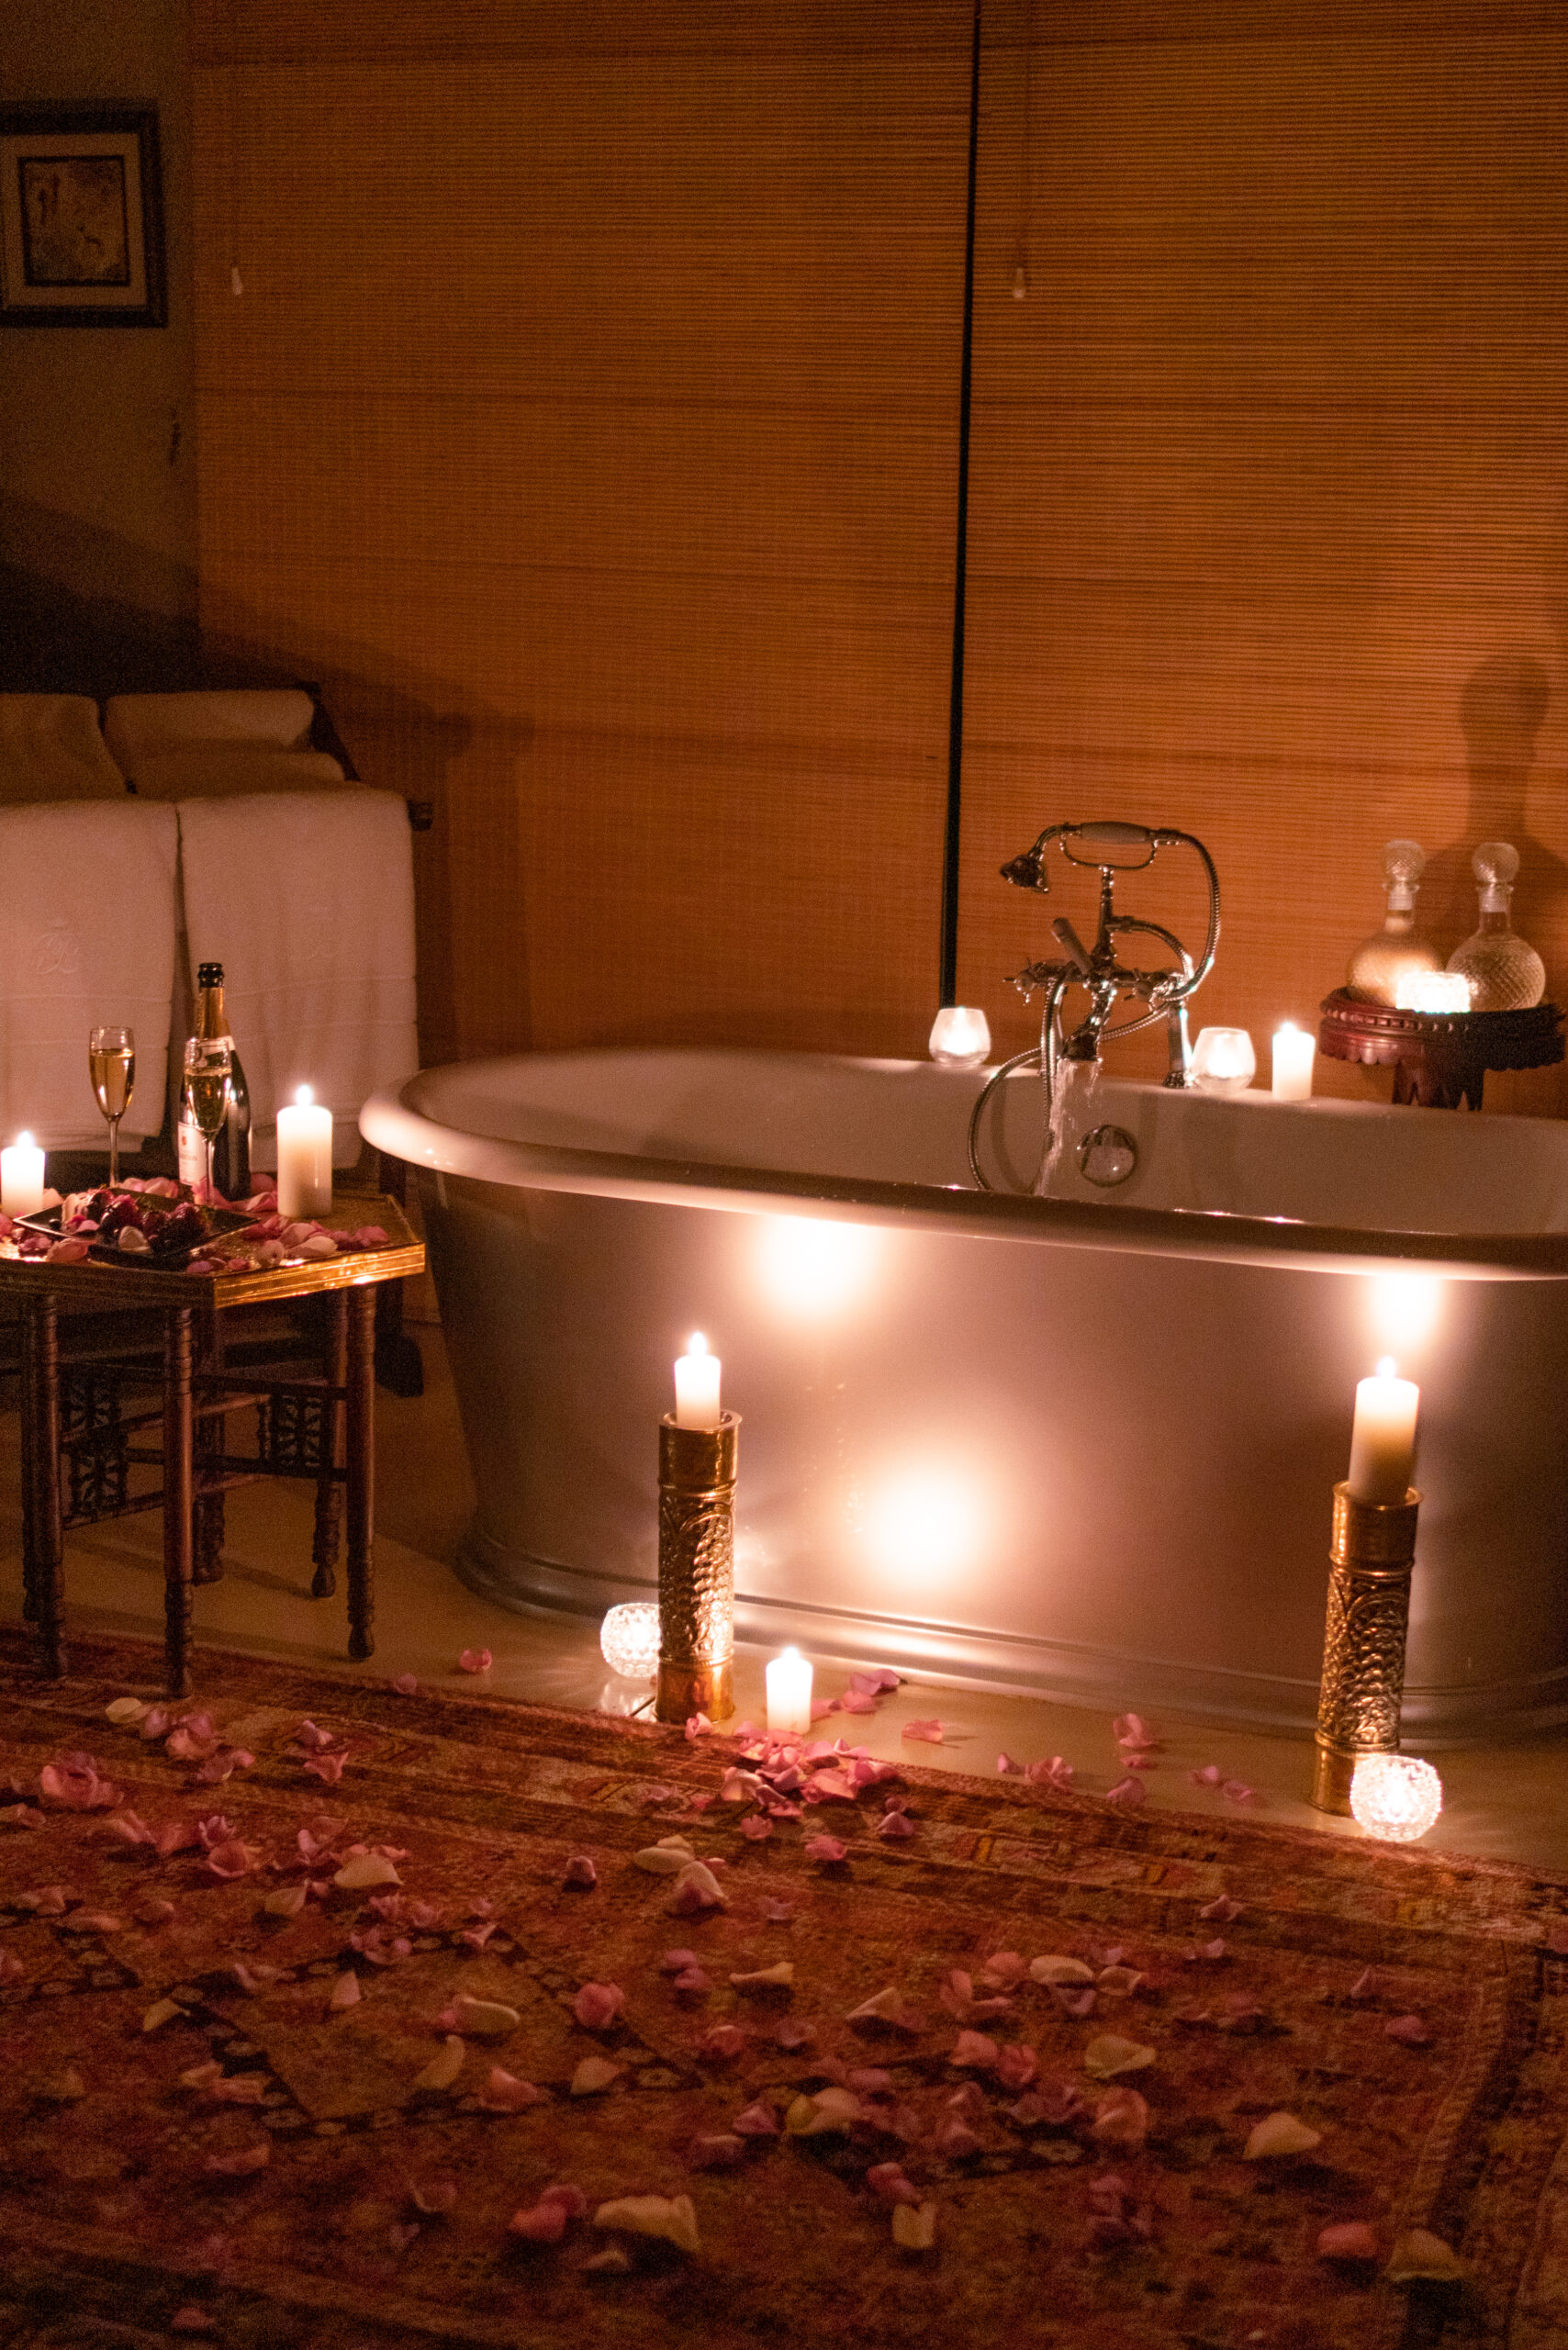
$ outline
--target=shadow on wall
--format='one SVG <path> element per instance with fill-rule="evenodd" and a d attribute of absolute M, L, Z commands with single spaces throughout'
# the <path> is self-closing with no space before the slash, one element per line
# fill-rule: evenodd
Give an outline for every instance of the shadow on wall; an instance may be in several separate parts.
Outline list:
<path fill-rule="evenodd" d="M 1473 850 L 1483 840 L 1504 839 L 1517 846 L 1522 862 L 1512 911 L 1515 928 L 1540 946 L 1549 916 L 1568 894 L 1568 864 L 1529 828 L 1529 802 L 1540 734 L 1552 699 L 1548 673 L 1538 660 L 1526 655 L 1501 655 L 1484 661 L 1472 674 L 1461 694 L 1459 716 L 1466 742 L 1469 800 L 1464 836 L 1432 854 L 1421 889 L 1422 924 L 1450 951 L 1478 927 L 1477 887 L 1470 864 Z"/>
<path fill-rule="evenodd" d="M 421 1058 L 426 1064 L 490 1051 L 525 1049 L 529 1044 L 528 933 L 520 849 L 520 767 L 533 730 L 498 713 L 451 709 L 452 688 L 402 660 L 312 628 L 297 636 L 250 606 L 209 597 L 207 630 L 177 610 L 151 610 L 110 592 L 89 593 L 13 562 L 0 559 L 0 691 L 82 694 L 102 702 L 113 694 L 314 684 L 361 777 L 368 783 L 434 803 L 433 828 L 414 837 Z M 90 576 L 110 579 L 140 576 L 143 551 L 95 531 Z M 453 901 L 453 868 L 472 870 L 476 834 L 493 901 L 481 909 Z M 82 578 L 81 524 L 62 516 L 60 538 L 71 542 L 72 570 Z M 468 836 L 467 857 L 453 857 L 454 834 Z"/>

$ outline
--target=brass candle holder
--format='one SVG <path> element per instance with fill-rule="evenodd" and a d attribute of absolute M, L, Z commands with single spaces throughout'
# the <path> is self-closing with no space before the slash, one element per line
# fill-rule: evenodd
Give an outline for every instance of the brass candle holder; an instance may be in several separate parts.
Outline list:
<path fill-rule="evenodd" d="M 661 1642 L 655 1714 L 660 1722 L 683 1722 L 699 1711 L 716 1722 L 733 1715 L 734 1590 L 734 1504 L 740 1416 L 726 1411 L 714 1430 L 682 1428 L 667 1415 L 660 1424 L 658 1586 Z"/>
<path fill-rule="evenodd" d="M 1361 1501 L 1343 1482 L 1335 1486 L 1327 1607 L 1312 1803 L 1322 1811 L 1349 1817 L 1350 1783 L 1356 1762 L 1364 1753 L 1395 1751 L 1399 1743 L 1411 1581 L 1420 1494 L 1410 1487 L 1402 1502 L 1381 1504 Z"/>

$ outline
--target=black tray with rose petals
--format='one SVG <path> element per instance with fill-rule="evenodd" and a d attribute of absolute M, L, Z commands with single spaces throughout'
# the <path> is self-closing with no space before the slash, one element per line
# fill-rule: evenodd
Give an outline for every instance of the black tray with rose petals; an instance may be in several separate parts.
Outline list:
<path fill-rule="evenodd" d="M 215 1239 L 244 1230 L 256 1221 L 252 1214 L 144 1192 L 108 1192 L 106 1188 L 94 1196 L 85 1212 L 90 1215 L 103 1203 L 95 1231 L 65 1231 L 66 1203 L 14 1220 L 20 1229 L 39 1234 L 52 1241 L 73 1237 L 86 1240 L 88 1256 L 97 1262 L 180 1272 Z M 139 1237 L 127 1244 L 120 1236 L 128 1231 Z"/>

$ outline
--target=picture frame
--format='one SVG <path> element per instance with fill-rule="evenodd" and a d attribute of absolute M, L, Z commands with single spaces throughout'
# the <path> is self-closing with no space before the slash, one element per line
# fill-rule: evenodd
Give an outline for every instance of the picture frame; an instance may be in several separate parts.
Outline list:
<path fill-rule="evenodd" d="M 163 327 L 167 317 L 160 156 L 156 109 L 84 106 L 0 108 L 0 327 Z"/>

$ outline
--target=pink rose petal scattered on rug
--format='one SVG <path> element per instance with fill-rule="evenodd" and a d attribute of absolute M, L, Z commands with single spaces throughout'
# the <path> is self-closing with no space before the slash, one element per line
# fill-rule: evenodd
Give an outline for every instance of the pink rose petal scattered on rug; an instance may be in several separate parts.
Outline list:
<path fill-rule="evenodd" d="M 499 2067 L 492 2067 L 476 2101 L 487 2111 L 514 2111 L 547 2100 L 547 2092 Z"/>
<path fill-rule="evenodd" d="M 1197 1914 L 1202 1920 L 1228 1924 L 1242 1913 L 1242 1905 L 1223 1893 L 1215 1900 L 1200 1909 Z"/>
<path fill-rule="evenodd" d="M 206 1866 L 212 1874 L 225 1880 L 234 1880 L 249 1873 L 255 1866 L 260 1856 L 257 1850 L 234 1837 L 207 1848 Z"/>
<path fill-rule="evenodd" d="M 1335 2261 L 1375 2261 L 1381 2255 L 1375 2232 L 1365 2221 L 1327 2224 L 1320 2231 L 1316 2240 L 1316 2254 L 1321 2258 Z"/>
<path fill-rule="evenodd" d="M 1183 1954 L 1187 1963 L 1218 1962 L 1226 1956 L 1226 1945 L 1223 1938 L 1217 1937 L 1205 1943 L 1190 1946 Z"/>
<path fill-rule="evenodd" d="M 1376 1970 L 1369 1965 L 1358 1977 L 1346 1995 L 1352 2001 L 1360 2002 L 1376 1997 Z"/>
<path fill-rule="evenodd" d="M 720 2024 L 713 2027 L 698 2042 L 696 2052 L 699 2057 L 711 2061 L 728 2062 L 738 2056 L 746 2045 L 747 2034 L 739 2028 L 729 2024 Z"/>
<path fill-rule="evenodd" d="M 619 1986 L 589 1980 L 580 1987 L 573 2001 L 573 2012 L 579 2025 L 586 2029 L 599 2031 L 606 2029 L 617 2020 L 624 2005 L 625 1993 Z"/>
<path fill-rule="evenodd" d="M 214 2321 L 209 2311 L 196 2304 L 184 2304 L 174 2311 L 168 2322 L 170 2332 L 190 2334 L 206 2334 L 214 2331 Z"/>
<path fill-rule="evenodd" d="M 779 2134 L 779 2123 L 772 2109 L 758 2098 L 746 2107 L 735 2117 L 732 2126 L 733 2132 L 744 2138 L 752 2137 L 757 2138 L 775 2137 Z"/>
<path fill-rule="evenodd" d="M 1224 1775 L 1218 1765 L 1211 1763 L 1190 1770 L 1188 1776 L 1193 1785 L 1201 1786 L 1220 1786 Z"/>
<path fill-rule="evenodd" d="M 1119 1744 L 1147 1748 L 1153 1740 L 1153 1733 L 1139 1716 L 1133 1711 L 1114 1717 L 1112 1727 L 1114 1737 Z"/>
<path fill-rule="evenodd" d="M 1384 2035 L 1401 2044 L 1410 2047 L 1423 2047 L 1430 2044 L 1432 2036 L 1424 2020 L 1416 2014 L 1406 2014 L 1388 2020 L 1383 2026 Z"/>
<path fill-rule="evenodd" d="M 847 1846 L 840 1840 L 825 1833 L 817 1835 L 806 1841 L 801 1849 L 808 1859 L 829 1864 L 842 1863 L 846 1857 Z"/>
<path fill-rule="evenodd" d="M 713 1726 L 709 1718 L 701 1712 L 697 1712 L 686 1720 L 684 1733 L 687 1740 L 693 1742 L 700 1738 L 711 1733 Z"/>
<path fill-rule="evenodd" d="M 1108 1789 L 1103 1799 L 1108 1804 L 1114 1804 L 1128 1808 L 1139 1807 L 1147 1800 L 1147 1790 L 1142 1781 L 1135 1776 L 1128 1775 Z"/>
<path fill-rule="evenodd" d="M 999 2087 L 1011 2092 L 1018 2092 L 1029 2087 L 1036 2077 L 1038 2067 L 1036 2051 L 1026 2043 L 1009 2043 L 1001 2047 L 997 2059 L 996 2071 Z"/>
<path fill-rule="evenodd" d="M 1059 1754 L 1047 1759 L 1037 1761 L 1027 1765 L 1025 1772 L 1025 1779 L 1035 1783 L 1046 1783 L 1059 1788 L 1070 1786 L 1074 1777 L 1074 1766 Z"/>
<path fill-rule="evenodd" d="M 920 2199 L 918 2191 L 906 2177 L 902 2165 L 895 2162 L 886 2162 L 870 2167 L 866 2174 L 866 2184 L 872 2193 L 890 2204 L 918 2205 Z"/>
<path fill-rule="evenodd" d="M 741 1821 L 741 1833 L 752 1841 L 762 1841 L 770 1837 L 773 1831 L 771 1819 L 759 1815 L 749 1815 Z"/>
<path fill-rule="evenodd" d="M 1224 1798 L 1237 1804 L 1249 1804 L 1257 1800 L 1256 1791 L 1250 1785 L 1235 1779 L 1224 1781 L 1221 1790 Z"/>
<path fill-rule="evenodd" d="M 883 1840 L 908 1839 L 916 1833 L 914 1823 L 901 1810 L 889 1811 L 878 1823 L 876 1834 Z"/>
<path fill-rule="evenodd" d="M 111 1809 L 122 1800 L 119 1790 L 99 1772 L 94 1758 L 82 1751 L 63 1753 L 43 1766 L 39 1774 L 39 1794 L 46 1804 L 71 1810 Z"/>
<path fill-rule="evenodd" d="M 325 1751 L 336 1742 L 334 1733 L 322 1729 L 310 1718 L 301 1720 L 292 1734 L 292 1741 L 312 1751 Z"/>
<path fill-rule="evenodd" d="M 732 2133 L 718 2133 L 699 2136 L 690 2143 L 685 2153 L 686 2166 L 692 2170 L 725 2169 L 735 2168 L 745 2162 L 746 2148 L 745 2137 Z"/>
<path fill-rule="evenodd" d="M 999 2054 L 998 2043 L 989 2036 L 966 2029 L 960 2032 L 953 2049 L 949 2053 L 948 2062 L 957 2066 L 990 2070 L 996 2066 Z"/>
<path fill-rule="evenodd" d="M 457 1662 L 458 1669 L 472 1675 L 490 1671 L 493 1662 L 492 1652 L 487 1649 L 476 1650 L 466 1647 L 460 1654 Z"/>
<path fill-rule="evenodd" d="M 1142 2153 L 1147 2136 L 1150 2112 L 1147 2101 L 1137 2091 L 1120 2086 L 1105 2091 L 1097 2101 L 1091 2134 L 1098 2143 L 1128 2153 Z"/>
<path fill-rule="evenodd" d="M 304 1758 L 301 1766 L 304 1771 L 318 1777 L 323 1784 L 336 1784 L 341 1781 L 347 1757 L 342 1752 L 322 1752 Z"/>
<path fill-rule="evenodd" d="M 582 1889 L 592 1889 L 598 1883 L 597 1868 L 592 1859 L 585 1855 L 577 1855 L 568 1859 L 565 1869 L 563 1882 L 566 1886 Z"/>
<path fill-rule="evenodd" d="M 907 1722 L 902 1727 L 901 1734 L 904 1740 L 934 1743 L 944 1743 L 944 1726 L 940 1718 L 931 1718 Z"/>
<path fill-rule="evenodd" d="M 996 1761 L 996 1771 L 999 1775 L 1022 1774 L 1024 1767 L 1004 1752 L 999 1752 Z"/>
<path fill-rule="evenodd" d="M 390 1688 L 396 1694 L 403 1695 L 412 1695 L 417 1694 L 419 1684 L 416 1676 L 409 1672 L 398 1675 L 390 1681 Z"/>
<path fill-rule="evenodd" d="M 449 2176 L 424 2181 L 409 2181 L 409 2196 L 416 2209 L 428 2217 L 444 2216 L 452 2211 L 458 2200 L 459 2188 L 457 2180 Z"/>

